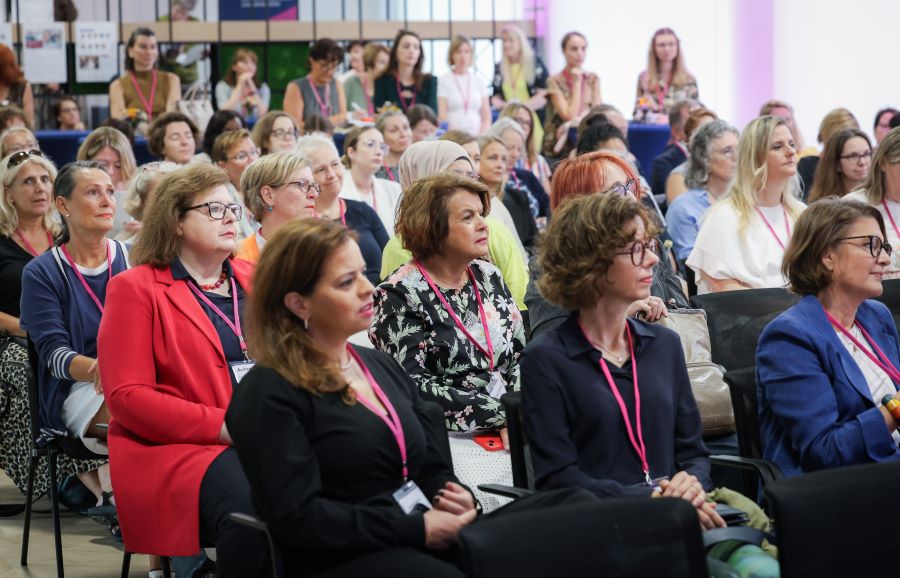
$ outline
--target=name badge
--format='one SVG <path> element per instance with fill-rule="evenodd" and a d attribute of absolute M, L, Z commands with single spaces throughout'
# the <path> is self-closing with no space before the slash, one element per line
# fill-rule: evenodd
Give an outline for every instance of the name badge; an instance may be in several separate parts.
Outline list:
<path fill-rule="evenodd" d="M 251 369 L 255 366 L 255 362 L 251 361 L 240 361 L 238 362 L 233 362 L 229 363 L 232 372 L 236 382 L 240 383 L 241 381 Z"/>
<path fill-rule="evenodd" d="M 393 497 L 406 515 L 417 511 L 426 511 L 431 509 L 431 505 L 415 482 L 411 480 L 393 493 Z"/>
<path fill-rule="evenodd" d="M 500 399 L 507 391 L 506 384 L 504 380 L 498 372 L 493 372 L 491 375 L 490 381 L 488 385 L 488 392 L 490 396 L 496 399 Z"/>

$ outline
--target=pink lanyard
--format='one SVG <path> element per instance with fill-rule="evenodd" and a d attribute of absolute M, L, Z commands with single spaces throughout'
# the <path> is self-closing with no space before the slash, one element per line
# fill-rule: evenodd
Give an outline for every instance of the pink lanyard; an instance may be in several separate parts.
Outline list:
<path fill-rule="evenodd" d="M 157 85 L 157 72 L 154 68 L 152 72 L 152 78 L 150 96 L 149 102 L 145 97 L 138 83 L 134 74 L 129 75 L 139 98 L 146 111 L 149 123 L 152 119 L 152 113 L 155 97 Z"/>
<path fill-rule="evenodd" d="M 636 423 L 637 436 L 635 436 L 634 430 L 623 399 L 612 377 L 609 369 L 601 354 L 599 364 L 620 409 L 629 439 L 640 460 L 646 483 L 652 486 L 646 448 L 642 435 L 641 410 L 641 398 L 638 384 L 637 363 L 634 354 L 633 341 L 629 326 L 626 321 L 626 332 L 628 339 L 631 358 L 633 383 L 635 403 Z M 586 340 L 591 342 L 579 319 L 579 325 Z"/>
<path fill-rule="evenodd" d="M 413 95 L 410 101 L 407 103 L 401 93 L 402 91 L 402 87 L 400 83 L 399 79 L 395 74 L 395 80 L 397 93 L 400 104 L 404 112 L 405 112 L 412 106 L 416 105 L 417 93 L 417 89 L 414 87 L 411 91 Z"/>
<path fill-rule="evenodd" d="M 189 287 L 201 301 L 209 307 L 213 313 L 222 319 L 238 339 L 240 347 L 246 361 L 250 361 L 247 352 L 247 347 L 242 332 L 239 311 L 239 305 L 237 289 L 235 281 L 231 276 L 230 282 L 232 293 L 234 323 L 225 315 L 208 299 L 194 283 L 186 281 Z"/>
<path fill-rule="evenodd" d="M 670 89 L 670 84 L 666 82 L 664 92 L 659 84 L 657 87 L 657 103 L 660 110 L 664 110 L 664 102 L 667 95 Z"/>
<path fill-rule="evenodd" d="M 481 323 L 484 331 L 487 347 L 482 346 L 463 324 L 461 320 L 441 292 L 436 286 L 420 262 L 416 259 L 416 264 L 418 269 L 430 287 L 439 299 L 445 309 L 454 321 L 457 326 L 474 345 L 480 351 L 488 357 L 489 363 L 489 369 L 492 373 L 494 369 L 494 351 L 487 322 L 487 318 L 484 310 L 480 293 L 471 268 L 467 266 L 467 272 L 468 276 L 471 281 L 478 305 Z"/>
<path fill-rule="evenodd" d="M 887 204 L 885 199 L 883 199 L 882 204 L 885 210 L 885 212 L 894 230 L 898 237 L 900 237 L 900 229 L 898 229 L 897 225 Z"/>
<path fill-rule="evenodd" d="M 385 164 L 384 163 L 383 167 L 388 175 L 389 179 L 393 182 L 396 182 L 395 179 L 394 175 L 391 169 Z M 373 200 L 374 198 L 374 189 L 373 191 Z"/>
<path fill-rule="evenodd" d="M 15 231 L 15 233 L 19 238 L 27 251 L 36 257 L 40 255 L 35 248 L 25 237 L 21 230 L 17 228 Z M 49 245 L 52 246 L 53 242 L 52 236 L 49 232 L 45 232 L 47 236 Z"/>
<path fill-rule="evenodd" d="M 367 104 L 367 108 L 368 114 L 373 115 L 375 114 L 375 110 L 374 105 L 371 98 L 368 94 L 368 79 L 363 76 L 359 76 L 360 83 L 363 89 L 363 93 Z"/>
<path fill-rule="evenodd" d="M 785 245 L 778 236 L 771 224 L 758 207 L 755 208 L 758 214 L 764 222 L 767 227 L 779 246 L 785 251 Z M 790 238 L 791 234 L 790 223 L 784 206 L 782 203 L 782 207 L 784 215 L 786 232 L 786 240 Z"/>
<path fill-rule="evenodd" d="M 331 93 L 330 88 L 330 81 L 326 86 L 324 92 L 324 102 L 312 79 L 308 76 L 307 78 L 320 110 L 321 115 L 327 118 L 331 116 L 329 113 L 331 109 L 330 96 Z"/>
<path fill-rule="evenodd" d="M 464 110 L 466 114 L 468 114 L 469 108 L 469 104 L 471 84 L 471 77 L 467 72 L 466 75 L 467 83 L 466 88 L 466 92 L 464 93 L 457 77 L 459 76 L 454 73 L 451 73 L 453 77 L 456 86 L 459 92 L 463 102 L 464 106 Z"/>
<path fill-rule="evenodd" d="M 375 395 L 387 411 L 387 415 L 383 414 L 378 407 L 361 395 L 357 395 L 357 400 L 382 420 L 392 433 L 398 446 L 402 463 L 402 474 L 404 485 L 408 480 L 407 450 L 401 421 L 394 407 L 387 396 L 380 387 L 360 357 L 353 348 L 348 345 L 347 350 L 351 357 L 355 360 L 362 370 Z"/>
<path fill-rule="evenodd" d="M 340 219 L 343 226 L 347 227 L 346 216 L 346 207 L 345 203 L 343 199 L 339 199 L 339 209 Z M 374 193 L 373 195 L 373 201 L 374 199 Z"/>
<path fill-rule="evenodd" d="M 102 314 L 104 312 L 104 308 L 99 299 L 87 283 L 85 279 L 79 270 L 76 264 L 67 250 L 64 243 L 60 248 L 76 275 L 85 290 L 94 302 Z M 109 280 L 112 276 L 112 265 L 111 252 L 108 241 L 107 244 L 107 259 Z"/>
<path fill-rule="evenodd" d="M 877 353 L 877 357 L 865 347 L 836 319 L 826 310 L 825 314 L 831 324 L 844 335 L 874 363 L 888 375 L 893 380 L 896 385 L 900 385 L 900 373 L 864 328 L 857 320 L 855 323 L 864 337 L 871 347 Z"/>

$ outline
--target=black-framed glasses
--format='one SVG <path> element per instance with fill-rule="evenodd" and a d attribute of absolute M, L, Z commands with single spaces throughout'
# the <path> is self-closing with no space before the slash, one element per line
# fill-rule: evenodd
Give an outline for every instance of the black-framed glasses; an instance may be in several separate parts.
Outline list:
<path fill-rule="evenodd" d="M 10 157 L 7 164 L 7 169 L 16 167 L 22 163 L 31 156 L 44 157 L 43 153 L 39 150 L 33 149 L 31 150 L 24 150 L 13 153 Z"/>
<path fill-rule="evenodd" d="M 659 243 L 657 239 L 653 238 L 645 242 L 634 241 L 629 250 L 627 251 L 616 252 L 616 255 L 630 255 L 633 266 L 639 266 L 643 264 L 648 250 L 658 257 L 659 255 Z"/>
<path fill-rule="evenodd" d="M 623 197 L 629 194 L 636 196 L 638 188 L 638 185 L 635 179 L 628 179 L 625 184 L 617 183 L 600 194 L 613 193 Z"/>
<path fill-rule="evenodd" d="M 871 150 L 869 150 L 863 153 L 854 153 L 847 155 L 840 156 L 839 159 L 843 160 L 847 160 L 854 164 L 858 164 L 862 161 L 866 161 L 871 160 L 872 154 L 873 154 Z"/>
<path fill-rule="evenodd" d="M 209 217 L 214 220 L 221 220 L 225 218 L 226 213 L 226 209 L 231 211 L 235 218 L 235 220 L 240 220 L 242 216 L 242 207 L 236 203 L 227 204 L 215 201 L 211 201 L 186 208 L 182 213 L 201 208 L 207 208 Z"/>
<path fill-rule="evenodd" d="M 313 181 L 304 178 L 297 181 L 291 181 L 276 185 L 272 188 L 277 188 L 289 185 L 296 185 L 303 194 L 308 194 L 311 188 L 315 190 L 316 194 L 318 195 L 320 191 L 319 185 Z"/>
<path fill-rule="evenodd" d="M 841 238 L 837 241 L 843 241 L 859 239 L 866 239 L 866 243 L 865 243 L 859 247 L 867 247 L 872 257 L 878 258 L 883 250 L 886 253 L 888 257 L 891 257 L 893 249 L 891 244 L 883 241 L 881 238 L 875 235 L 863 235 L 861 236 L 854 236 Z"/>

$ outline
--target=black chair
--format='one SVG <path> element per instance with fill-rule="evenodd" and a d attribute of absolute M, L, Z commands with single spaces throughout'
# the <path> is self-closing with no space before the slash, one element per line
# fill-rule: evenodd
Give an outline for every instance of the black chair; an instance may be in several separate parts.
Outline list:
<path fill-rule="evenodd" d="M 900 278 L 882 281 L 883 292 L 881 296 L 876 299 L 886 305 L 889 309 L 894 319 L 895 325 L 900 327 Z"/>
<path fill-rule="evenodd" d="M 712 361 L 729 371 L 754 366 L 756 349 L 759 337 L 766 325 L 779 314 L 799 301 L 800 296 L 779 288 L 771 289 L 754 289 L 697 295 L 691 298 L 694 307 L 704 309 L 707 314 L 707 320 L 710 333 Z"/>
<path fill-rule="evenodd" d="M 900 532 L 892 512 L 893 497 L 900 486 L 900 462 L 846 467 L 806 474 L 783 480 L 766 487 L 766 492 L 772 508 L 776 532 L 779 538 L 779 559 L 782 578 L 817 576 L 873 576 L 889 574 L 897 569 L 891 553 L 896 549 Z"/>
<path fill-rule="evenodd" d="M 60 523 L 58 484 L 56 469 L 58 455 L 64 454 L 75 459 L 91 460 L 96 459 L 105 459 L 109 457 L 89 451 L 79 439 L 68 436 L 55 438 L 42 447 L 35 445 L 30 461 L 26 497 L 26 503 L 20 564 L 27 567 L 32 508 L 34 497 L 34 479 L 39 459 L 47 457 L 53 521 L 57 572 L 58 578 L 64 578 L 64 570 Z M 31 416 L 31 427 L 32 439 L 37 440 L 41 433 L 42 425 L 40 414 L 40 405 L 39 390 L 36 377 L 38 373 L 38 356 L 33 342 L 28 338 L 28 351 L 33 379 L 29 380 L 29 405 Z"/>

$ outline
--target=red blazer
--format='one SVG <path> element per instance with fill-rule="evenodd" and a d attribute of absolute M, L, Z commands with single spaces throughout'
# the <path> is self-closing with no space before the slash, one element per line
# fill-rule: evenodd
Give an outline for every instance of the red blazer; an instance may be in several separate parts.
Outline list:
<path fill-rule="evenodd" d="M 157 269 L 144 264 L 115 276 L 109 285 L 98 340 L 98 358 L 105 399 L 111 414 L 108 438 L 112 481 L 125 548 L 130 551 L 163 555 L 190 555 L 199 551 L 199 494 L 201 481 L 209 465 L 227 447 L 216 443 L 232 393 L 230 372 L 215 329 L 185 282 L 174 280 L 169 268 Z M 253 266 L 233 259 L 231 266 L 238 282 L 249 293 Z"/>

